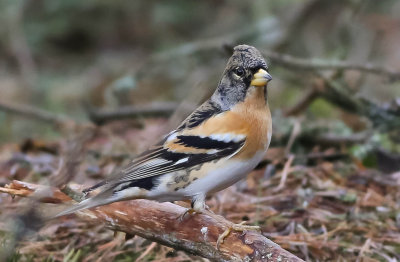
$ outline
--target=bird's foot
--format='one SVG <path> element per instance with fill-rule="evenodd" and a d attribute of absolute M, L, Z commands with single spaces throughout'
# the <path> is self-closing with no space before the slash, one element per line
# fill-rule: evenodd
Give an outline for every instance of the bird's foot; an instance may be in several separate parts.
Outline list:
<path fill-rule="evenodd" d="M 229 236 L 229 234 L 233 231 L 241 232 L 248 231 L 260 231 L 260 227 L 258 226 L 243 225 L 247 222 L 245 221 L 242 222 L 238 224 L 233 224 L 228 227 L 223 233 L 219 235 L 217 242 L 217 249 L 219 249 L 220 245 L 224 243 L 225 238 Z"/>
<path fill-rule="evenodd" d="M 192 215 L 201 213 L 201 212 L 192 208 L 189 208 L 177 218 L 181 221 L 182 221 L 186 218 L 184 217 L 188 215 L 192 216 Z"/>

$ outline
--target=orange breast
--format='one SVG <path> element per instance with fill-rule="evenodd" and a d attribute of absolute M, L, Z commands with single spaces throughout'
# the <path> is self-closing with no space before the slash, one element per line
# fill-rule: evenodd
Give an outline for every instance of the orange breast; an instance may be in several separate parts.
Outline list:
<path fill-rule="evenodd" d="M 264 92 L 262 88 L 254 88 L 253 90 L 249 90 L 249 93 L 244 101 L 234 106 L 231 110 L 221 114 L 206 121 L 199 126 L 191 130 L 186 131 L 185 134 L 188 134 L 208 136 L 214 134 L 228 133 L 242 135 L 246 136 L 246 143 L 236 157 L 244 159 L 252 158 L 256 152 L 266 150 L 269 144 L 272 131 L 271 115 L 268 105 L 265 101 L 264 96 Z"/>
<path fill-rule="evenodd" d="M 258 87 L 250 91 L 244 102 L 237 104 L 232 110 L 232 112 L 240 115 L 242 121 L 248 126 L 246 143 L 242 149 L 238 154 L 237 157 L 244 159 L 252 158 L 256 152 L 262 151 L 266 150 L 269 145 L 272 132 L 272 122 L 270 110 L 268 105 L 265 101 L 263 88 Z"/>

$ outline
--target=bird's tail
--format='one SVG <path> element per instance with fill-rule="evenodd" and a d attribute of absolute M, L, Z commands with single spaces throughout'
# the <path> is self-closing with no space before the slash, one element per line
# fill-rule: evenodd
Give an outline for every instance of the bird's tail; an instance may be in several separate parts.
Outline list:
<path fill-rule="evenodd" d="M 86 209 L 104 205 L 117 201 L 118 199 L 112 195 L 112 190 L 107 190 L 105 191 L 99 193 L 99 194 L 84 200 L 62 211 L 53 217 L 54 218 L 55 218 L 69 214 L 75 213 L 75 212 Z"/>

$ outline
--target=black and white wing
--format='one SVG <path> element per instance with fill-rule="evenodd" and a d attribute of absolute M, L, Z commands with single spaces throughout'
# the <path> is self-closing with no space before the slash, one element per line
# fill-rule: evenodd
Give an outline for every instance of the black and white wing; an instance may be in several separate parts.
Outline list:
<path fill-rule="evenodd" d="M 116 197 L 118 192 L 131 188 L 137 188 L 150 190 L 156 186 L 157 178 L 162 175 L 169 173 L 192 168 L 204 163 L 221 159 L 233 155 L 241 149 L 245 142 L 245 135 L 235 134 L 204 135 L 204 126 L 213 114 L 218 115 L 225 114 L 225 112 L 212 111 L 209 106 L 205 107 L 203 105 L 184 121 L 180 127 L 168 135 L 159 143 L 140 155 L 116 176 L 106 180 L 86 190 L 87 193 L 95 189 L 101 190 L 97 195 L 83 201 L 74 207 L 58 215 L 62 215 L 74 212 L 78 210 L 102 205 L 124 199 Z M 214 128 L 219 129 L 214 124 Z"/>

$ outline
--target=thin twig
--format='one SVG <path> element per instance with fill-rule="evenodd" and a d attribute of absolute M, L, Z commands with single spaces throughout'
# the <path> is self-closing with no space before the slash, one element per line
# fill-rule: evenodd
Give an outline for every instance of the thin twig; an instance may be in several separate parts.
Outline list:
<path fill-rule="evenodd" d="M 269 50 L 263 50 L 262 52 L 265 57 L 270 60 L 280 65 L 290 67 L 294 69 L 307 70 L 355 70 L 375 74 L 384 76 L 389 78 L 390 81 L 396 81 L 400 80 L 400 71 L 395 71 L 394 69 L 376 65 L 370 62 L 367 62 L 363 64 L 355 64 L 348 61 L 328 61 L 320 59 L 307 59 L 296 57 L 290 55 L 279 53 Z"/>
<path fill-rule="evenodd" d="M 9 38 L 11 49 L 19 66 L 22 78 L 26 87 L 31 88 L 34 86 L 37 79 L 36 66 L 32 56 L 30 48 L 25 35 L 24 30 L 23 21 L 24 11 L 27 1 L 13 1 L 12 9 L 6 20 L 6 28 L 8 31 Z"/>
<path fill-rule="evenodd" d="M 150 244 L 146 249 L 135 261 L 136 262 L 142 261 L 144 257 L 145 257 L 157 246 L 157 242 L 154 242 Z"/>
<path fill-rule="evenodd" d="M 87 147 L 87 143 L 95 136 L 97 128 L 92 124 L 87 124 L 85 125 L 74 126 L 75 128 L 69 132 L 68 136 L 69 136 L 62 148 L 61 162 L 61 166 L 58 172 L 53 176 L 49 178 L 50 185 L 54 187 L 62 187 L 72 180 L 74 176 L 78 173 L 79 169 L 79 165 L 84 157 L 86 153 Z"/>
<path fill-rule="evenodd" d="M 356 262 L 358 262 L 362 261 L 362 259 L 364 255 L 365 252 L 369 252 L 368 251 L 371 245 L 371 238 L 368 238 L 365 242 L 361 249 L 357 258 Z"/>
<path fill-rule="evenodd" d="M 348 135 L 342 135 L 332 134 L 328 133 L 315 136 L 315 143 L 324 145 L 325 146 L 333 146 L 343 144 L 348 145 L 364 143 L 367 139 L 371 137 L 371 132 L 359 132 L 361 133 L 356 133 Z"/>
<path fill-rule="evenodd" d="M 292 147 L 296 139 L 301 133 L 301 121 L 298 119 L 296 119 L 293 125 L 293 128 L 290 136 L 286 147 L 285 148 L 285 156 L 288 156 L 290 153 Z"/>
<path fill-rule="evenodd" d="M 290 155 L 284 166 L 284 170 L 283 168 L 281 179 L 279 184 L 274 190 L 274 192 L 277 192 L 284 188 L 287 178 L 289 171 L 289 170 L 294 159 L 294 154 Z"/>
<path fill-rule="evenodd" d="M 100 125 L 110 121 L 126 119 L 133 119 L 141 117 L 151 117 L 149 116 L 164 117 L 169 116 L 175 111 L 179 104 L 174 102 L 159 102 L 145 105 L 133 106 L 128 106 L 119 108 L 114 110 L 102 109 L 96 109 L 88 108 L 89 117 L 92 122 Z"/>
<path fill-rule="evenodd" d="M 324 81 L 324 87 L 321 93 L 321 97 L 333 104 L 348 112 L 367 117 L 372 122 L 373 126 L 382 130 L 392 130 L 400 127 L 400 108 L 389 108 L 381 106 L 370 100 L 362 97 L 355 96 L 348 87 L 333 78 L 328 78 L 319 73 L 319 75 Z"/>
<path fill-rule="evenodd" d="M 298 115 L 308 108 L 311 103 L 316 99 L 317 99 L 322 91 L 323 91 L 324 81 L 320 79 L 315 79 L 317 80 L 314 80 L 311 88 L 307 90 L 306 94 L 301 98 L 299 100 L 295 105 L 290 108 L 286 109 L 284 113 L 285 116 L 293 116 Z"/>
<path fill-rule="evenodd" d="M 60 125 L 65 124 L 72 121 L 73 123 L 73 120 L 64 115 L 52 113 L 51 112 L 36 108 L 31 106 L 17 104 L 7 103 L 9 102 L 0 101 L 0 110 L 32 119 L 37 120 L 51 124 L 56 125 Z"/>

